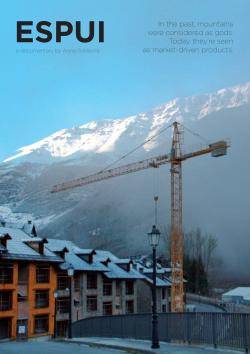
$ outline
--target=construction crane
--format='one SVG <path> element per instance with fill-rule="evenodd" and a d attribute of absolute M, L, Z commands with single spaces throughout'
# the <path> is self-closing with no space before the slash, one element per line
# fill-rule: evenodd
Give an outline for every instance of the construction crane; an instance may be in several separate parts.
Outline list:
<path fill-rule="evenodd" d="M 191 158 L 211 153 L 212 157 L 217 157 L 226 155 L 229 144 L 225 139 L 208 145 L 198 150 L 183 154 L 182 151 L 182 131 L 178 122 L 173 122 L 173 128 L 172 146 L 170 154 L 161 155 L 133 163 L 121 166 L 115 168 L 105 169 L 95 174 L 80 178 L 56 185 L 52 188 L 51 193 L 55 193 L 83 186 L 108 179 L 136 172 L 150 168 L 158 168 L 162 165 L 169 163 L 171 164 L 171 233 L 170 238 L 171 248 L 170 252 L 171 256 L 172 279 L 171 296 L 171 312 L 184 312 L 183 265 L 184 242 L 183 237 L 183 225 L 182 182 L 182 162 Z"/>

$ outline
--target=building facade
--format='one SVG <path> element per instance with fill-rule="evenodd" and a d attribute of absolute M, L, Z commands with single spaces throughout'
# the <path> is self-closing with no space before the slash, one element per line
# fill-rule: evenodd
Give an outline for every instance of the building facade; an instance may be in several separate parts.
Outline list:
<path fill-rule="evenodd" d="M 13 339 L 40 336 L 67 336 L 68 330 L 70 309 L 73 322 L 87 317 L 136 313 L 138 306 L 137 296 L 138 292 L 138 283 L 144 276 L 135 270 L 130 259 L 120 259 L 108 251 L 104 251 L 80 248 L 71 241 L 48 239 L 42 239 L 38 237 L 35 229 L 30 224 L 20 229 L 5 226 L 0 227 L 0 339 L 7 338 Z M 74 268 L 73 278 L 68 275 L 68 267 Z"/>
<path fill-rule="evenodd" d="M 24 232 L 25 231 L 2 227 L 0 229 L 0 299 L 0 339 L 9 338 L 14 339 L 18 337 L 32 337 L 37 336 L 52 335 L 54 331 L 54 326 L 53 322 L 54 316 L 54 292 L 56 288 L 56 282 L 57 266 L 62 260 L 44 247 L 46 241 L 38 238 L 35 241 Z"/>
<path fill-rule="evenodd" d="M 132 263 L 130 259 L 120 259 L 110 252 L 90 249 L 83 249 L 77 246 L 71 241 L 48 239 L 47 247 L 62 258 L 64 262 L 60 264 L 57 274 L 56 324 L 56 336 L 67 336 L 69 316 L 69 309 L 71 305 L 73 322 L 79 320 L 89 317 L 135 313 L 137 312 L 137 303 L 138 281 L 144 277 L 132 267 Z M 67 273 L 67 269 L 70 264 L 74 269 L 74 276 L 70 278 Z M 72 296 L 70 305 L 69 289 L 72 288 Z"/>

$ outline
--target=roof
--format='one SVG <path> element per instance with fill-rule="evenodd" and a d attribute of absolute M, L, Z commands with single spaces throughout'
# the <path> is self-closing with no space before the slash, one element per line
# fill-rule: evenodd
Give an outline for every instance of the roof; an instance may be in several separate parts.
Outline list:
<path fill-rule="evenodd" d="M 120 259 L 109 251 L 101 250 L 94 250 L 96 251 L 96 255 L 94 255 L 94 259 L 101 261 L 104 261 L 108 259 L 108 258 L 112 261 L 116 261 Z"/>
<path fill-rule="evenodd" d="M 158 277 L 156 279 L 156 286 L 159 287 L 170 287 L 171 285 L 171 284 L 170 280 L 166 278 L 162 279 Z M 145 276 L 145 281 L 146 281 L 152 285 L 153 284 L 153 280 L 149 276 Z"/>
<path fill-rule="evenodd" d="M 126 264 L 133 263 L 131 259 L 127 258 L 128 259 L 122 259 L 114 260 L 114 263 L 119 264 Z"/>
<path fill-rule="evenodd" d="M 69 250 L 65 254 L 64 263 L 60 265 L 60 269 L 67 269 L 70 263 L 74 268 L 75 270 L 82 271 L 107 271 L 107 267 L 106 267 L 98 260 L 93 259 L 93 263 L 89 263 L 80 257 L 81 254 L 85 255 L 86 254 L 91 254 L 94 250 L 80 248 L 71 241 L 54 239 L 47 239 L 48 243 L 46 245 L 47 248 L 54 252 L 62 251 L 65 246 Z"/>
<path fill-rule="evenodd" d="M 7 242 L 7 248 L 0 244 L 0 256 L 2 259 L 25 260 L 29 260 L 53 262 L 58 262 L 61 269 L 66 270 L 71 265 L 77 271 L 96 271 L 104 273 L 109 279 L 145 279 L 145 275 L 144 275 L 132 267 L 123 267 L 123 265 L 129 264 L 132 262 L 129 258 L 121 259 L 108 251 L 85 249 L 78 246 L 71 241 L 67 240 L 51 239 L 52 238 L 44 239 L 29 234 L 31 227 L 28 228 L 28 233 L 22 229 L 10 227 L 0 227 L 0 237 L 5 234 L 9 234 L 11 238 Z M 44 254 L 40 254 L 37 250 L 31 247 L 32 242 L 44 243 Z M 83 257 L 87 255 L 91 255 L 91 261 L 88 261 L 88 257 Z M 108 259 L 110 262 L 105 263 Z M 129 268 L 127 270 L 123 268 Z"/>
<path fill-rule="evenodd" d="M 143 260 L 136 261 L 133 263 L 137 270 L 139 272 L 142 274 L 145 281 L 152 285 L 153 283 L 152 276 L 153 272 L 153 268 L 151 266 L 151 263 L 147 262 L 146 263 L 150 264 L 149 268 L 142 262 L 145 260 L 145 256 Z M 169 272 L 169 268 L 166 268 L 162 267 L 157 263 L 156 275 L 160 274 L 159 275 L 163 276 L 163 278 L 161 278 L 157 276 L 156 281 L 156 286 L 159 287 L 167 287 L 171 286 L 171 282 L 165 275 Z"/>
<path fill-rule="evenodd" d="M 244 298 L 244 300 L 250 300 L 250 287 L 238 287 L 236 288 L 231 290 L 223 294 L 223 296 L 239 296 Z"/>
<path fill-rule="evenodd" d="M 111 262 L 107 264 L 108 272 L 104 274 L 110 279 L 144 279 L 144 277 L 141 273 L 137 271 L 132 268 L 128 271 L 125 270 L 119 266 L 119 265 L 112 262 Z"/>
<path fill-rule="evenodd" d="M 7 246 L 3 251 L 3 246 L 0 250 L 5 252 L 1 253 L 1 258 L 3 259 L 32 260 L 41 261 L 58 262 L 62 262 L 62 259 L 45 247 L 44 248 L 44 254 L 41 254 L 37 251 L 28 245 L 28 242 L 33 241 L 37 241 L 41 242 L 42 239 L 34 237 L 33 238 L 25 233 L 24 231 L 20 229 L 4 227 L 0 227 L 0 235 L 9 234 L 12 238 L 7 242 Z"/>

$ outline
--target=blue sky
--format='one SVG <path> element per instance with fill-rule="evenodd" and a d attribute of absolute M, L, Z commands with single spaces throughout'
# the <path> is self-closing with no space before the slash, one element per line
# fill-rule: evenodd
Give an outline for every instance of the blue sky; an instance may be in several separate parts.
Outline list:
<path fill-rule="evenodd" d="M 148 110 L 174 97 L 203 93 L 250 80 L 250 32 L 249 23 L 250 4 L 249 0 L 120 0 L 93 0 L 89 1 L 79 0 L 42 0 L 10 0 L 2 5 L 2 43 L 0 92 L 1 102 L 1 111 L 0 128 L 2 132 L 0 142 L 0 160 L 12 154 L 17 148 L 34 142 L 60 129 L 82 124 L 90 120 L 96 120 L 104 118 L 119 118 Z M 159 20 L 196 21 L 232 21 L 234 25 L 234 53 L 230 55 L 147 55 L 142 53 L 142 47 L 155 46 L 156 41 L 147 37 L 147 31 L 156 28 Z M 24 44 L 16 43 L 16 20 L 50 21 L 63 20 L 76 21 L 105 20 L 105 44 L 92 43 L 83 45 L 76 42 L 74 35 L 64 40 L 63 44 L 50 43 L 46 44 Z M 29 54 L 17 53 L 15 49 L 30 48 L 84 48 L 100 48 L 100 54 Z"/>

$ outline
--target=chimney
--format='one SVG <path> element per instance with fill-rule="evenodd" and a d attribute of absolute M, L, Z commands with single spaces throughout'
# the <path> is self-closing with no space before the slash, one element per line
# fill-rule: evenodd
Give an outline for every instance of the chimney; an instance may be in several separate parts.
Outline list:
<path fill-rule="evenodd" d="M 109 266 L 107 265 L 111 262 L 110 258 L 107 258 L 107 259 L 101 262 L 101 263 L 107 267 Z"/>
<path fill-rule="evenodd" d="M 37 237 L 37 234 L 36 229 L 34 224 L 31 231 L 31 235 L 34 237 Z"/>
<path fill-rule="evenodd" d="M 0 239 L 1 245 L 5 247 L 6 249 L 7 247 L 7 241 L 10 240 L 11 240 L 11 238 L 9 234 L 5 234 L 1 236 L 0 235 Z"/>
<path fill-rule="evenodd" d="M 89 254 L 89 264 L 92 264 L 93 262 L 93 256 L 96 255 L 96 254 L 95 250 L 91 250 L 93 251 Z"/>
<path fill-rule="evenodd" d="M 39 241 L 38 250 L 39 254 L 43 255 L 44 253 L 44 244 L 49 242 L 47 240 L 45 237 L 40 243 Z"/>

